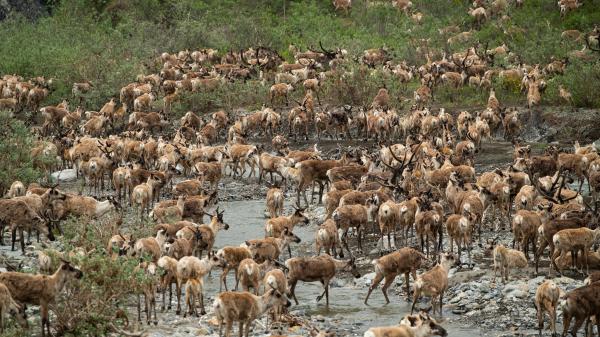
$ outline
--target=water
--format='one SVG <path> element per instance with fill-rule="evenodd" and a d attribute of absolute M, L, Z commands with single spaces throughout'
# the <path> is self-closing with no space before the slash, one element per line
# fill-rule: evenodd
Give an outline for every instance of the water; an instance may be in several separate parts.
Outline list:
<path fill-rule="evenodd" d="M 319 315 L 333 320 L 336 326 L 346 329 L 353 327 L 360 326 L 358 331 L 348 335 L 360 335 L 370 327 L 397 324 L 402 317 L 410 312 L 411 303 L 407 301 L 405 297 L 399 298 L 392 287 L 388 291 L 391 303 L 386 306 L 384 296 L 379 289 L 374 290 L 369 300 L 369 305 L 362 304 L 368 288 L 364 285 L 355 285 L 350 279 L 338 279 L 333 281 L 334 285 L 330 290 L 330 304 L 328 309 L 325 305 L 325 298 L 318 304 L 315 299 L 324 290 L 319 282 L 309 283 L 299 282 L 296 288 L 296 295 L 300 303 L 291 307 L 292 313 L 302 313 L 307 316 L 315 316 Z M 250 201 L 239 201 L 223 202 L 219 204 L 220 208 L 225 210 L 225 220 L 230 226 L 229 231 L 220 231 L 217 236 L 216 244 L 217 248 L 227 245 L 237 246 L 245 240 L 264 237 L 264 219 L 265 200 L 252 200 Z M 493 336 L 497 333 L 484 333 L 476 328 L 463 327 L 453 322 L 454 315 L 445 310 L 444 315 L 443 326 L 447 329 L 450 336 Z M 314 231 L 318 224 L 312 223 L 307 226 L 298 226 L 293 230 L 303 241 L 302 247 L 294 246 L 293 251 L 294 256 L 298 255 L 298 250 L 314 252 Z M 208 308 L 218 290 L 220 271 L 215 271 L 207 280 L 205 294 L 211 299 L 206 302 Z M 228 274 L 228 286 L 232 287 L 234 283 L 233 273 Z M 425 307 L 426 303 L 420 302 L 421 307 Z M 365 279 L 359 279 L 363 284 Z"/>

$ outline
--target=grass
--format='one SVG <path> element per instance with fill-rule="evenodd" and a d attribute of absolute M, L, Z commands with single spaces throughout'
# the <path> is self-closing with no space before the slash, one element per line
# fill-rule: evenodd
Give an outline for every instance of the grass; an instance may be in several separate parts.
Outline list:
<path fill-rule="evenodd" d="M 414 64 L 425 63 L 413 50 L 417 39 L 429 39 L 429 45 L 447 49 L 454 53 L 479 42 L 490 47 L 505 43 L 527 63 L 547 63 L 552 55 L 561 58 L 580 46 L 559 41 L 560 32 L 566 29 L 589 30 L 595 22 L 600 22 L 599 0 L 591 1 L 562 20 L 554 3 L 541 0 L 527 1 L 522 9 L 509 8 L 506 13 L 510 19 L 493 18 L 475 32 L 473 40 L 456 46 L 446 45 L 447 36 L 439 35 L 438 29 L 456 23 L 464 30 L 472 29 L 475 22 L 466 14 L 469 2 L 414 0 L 414 7 L 425 15 L 422 24 L 416 26 L 411 19 L 387 4 L 369 5 L 364 1 L 354 1 L 350 14 L 335 13 L 328 1 L 305 0 L 276 2 L 255 0 L 241 2 L 229 0 L 181 1 L 162 1 L 84 0 L 58 2 L 51 8 L 53 14 L 31 22 L 15 15 L 0 24 L 0 32 L 5 38 L 0 41 L 0 68 L 6 73 L 17 73 L 27 77 L 40 75 L 56 78 L 54 90 L 47 102 L 53 104 L 70 97 L 71 83 L 88 79 L 97 86 L 88 101 L 88 108 L 98 109 L 105 101 L 117 94 L 120 87 L 133 80 L 137 74 L 155 72 L 160 65 L 155 61 L 160 52 L 209 47 L 225 51 L 263 45 L 275 49 L 288 60 L 293 59 L 287 45 L 294 44 L 302 49 L 310 47 L 317 48 L 320 40 L 326 48 L 343 47 L 352 55 L 358 55 L 365 49 L 387 46 L 396 59 L 405 59 Z M 251 82 L 245 85 L 234 84 L 212 93 L 190 95 L 175 109 L 181 113 L 190 109 L 201 112 L 219 108 L 258 107 L 266 102 L 266 89 Z M 600 89 L 597 80 L 591 83 L 584 78 L 589 72 L 598 75 L 598 64 L 575 63 L 569 67 L 577 70 L 555 78 L 549 84 L 549 93 L 562 84 L 571 89 L 577 106 L 600 108 L 600 100 L 593 93 Z M 443 91 L 438 103 L 449 105 L 482 102 L 482 94 L 468 87 L 453 93 Z M 361 103 L 368 98 L 356 99 L 342 94 L 329 98 L 332 103 Z M 499 94 L 510 101 L 519 101 L 516 94 L 507 91 Z M 557 99 L 545 99 L 545 104 L 558 104 Z M 366 95 L 374 95 L 374 90 L 361 90 Z M 383 80 L 378 78 L 372 83 L 380 86 Z M 401 92 L 397 95 L 411 96 L 411 92 Z"/>

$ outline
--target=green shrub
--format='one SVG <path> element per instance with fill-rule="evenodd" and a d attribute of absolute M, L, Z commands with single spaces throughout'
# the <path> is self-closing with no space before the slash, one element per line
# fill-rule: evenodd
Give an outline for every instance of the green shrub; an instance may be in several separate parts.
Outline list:
<path fill-rule="evenodd" d="M 106 245 L 112 234 L 117 232 L 116 219 L 109 217 L 103 220 L 79 219 L 71 218 L 63 223 L 65 235 L 59 239 L 67 252 L 71 251 L 76 247 L 82 247 L 87 253 L 83 255 L 74 255 L 67 258 L 82 270 L 84 276 L 73 285 L 69 285 L 59 298 L 53 311 L 57 318 L 52 321 L 53 328 L 57 329 L 59 335 L 84 336 L 101 336 L 112 330 L 111 323 L 119 327 L 124 323 L 115 318 L 116 312 L 124 311 L 132 323 L 138 313 L 132 312 L 127 313 L 127 308 L 132 306 L 133 295 L 145 284 L 151 280 L 144 273 L 135 269 L 139 262 L 138 258 L 121 256 L 113 260 L 107 255 Z M 142 227 L 134 232 L 133 236 L 138 238 L 150 236 L 150 229 Z M 56 268 L 59 264 L 55 259 Z M 39 328 L 35 325 L 32 329 Z"/>
<path fill-rule="evenodd" d="M 111 97 L 117 95 L 120 87 L 133 80 L 138 73 L 156 72 L 161 65 L 155 61 L 159 53 L 207 47 L 216 48 L 221 52 L 262 45 L 275 49 L 289 61 L 293 59 L 287 48 L 292 43 L 303 49 L 311 47 L 318 50 L 320 40 L 326 48 L 344 47 L 352 55 L 358 55 L 365 49 L 387 46 L 395 58 L 407 60 L 413 64 L 421 64 L 426 61 L 415 52 L 413 41 L 427 38 L 431 47 L 446 48 L 451 52 L 459 51 L 478 43 L 489 48 L 505 43 L 527 63 L 547 63 L 551 56 L 566 57 L 569 51 L 581 47 L 562 42 L 559 36 L 564 29 L 589 30 L 600 18 L 600 7 L 590 4 L 561 18 L 555 4 L 544 0 L 530 0 L 520 10 L 510 6 L 507 11 L 509 18 L 494 17 L 475 32 L 472 41 L 455 46 L 446 46 L 447 36 L 441 36 L 437 29 L 450 25 L 458 25 L 465 31 L 473 28 L 473 21 L 467 13 L 470 3 L 457 0 L 449 2 L 414 0 L 414 8 L 424 14 L 422 25 L 415 25 L 411 19 L 388 4 L 368 5 L 366 1 L 354 1 L 349 15 L 334 12 L 331 2 L 311 0 L 279 1 L 250 0 L 241 2 L 230 0 L 171 0 L 131 1 L 84 0 L 80 1 L 53 1 L 49 8 L 52 15 L 39 18 L 34 23 L 14 15 L 0 23 L 0 68 L 6 73 L 16 73 L 26 76 L 42 75 L 56 78 L 54 91 L 45 103 L 54 104 L 65 98 L 70 98 L 71 83 L 87 79 L 97 85 L 86 102 L 86 109 L 97 109 Z M 250 88 L 256 81 L 243 85 L 233 84 L 216 93 L 193 94 L 180 103 L 180 110 L 196 109 L 200 112 L 217 107 L 259 106 L 266 101 L 267 88 Z M 577 105 L 598 108 L 597 99 L 580 97 Z M 503 59 L 497 59 L 496 64 L 507 64 Z M 568 83 L 571 88 L 579 85 L 575 83 Z M 468 89 L 460 95 L 469 95 Z M 453 102 L 439 100 L 440 104 Z"/>
<path fill-rule="evenodd" d="M 4 195 L 14 180 L 19 180 L 26 184 L 35 181 L 42 175 L 38 170 L 34 168 L 33 161 L 30 153 L 33 146 L 34 139 L 27 127 L 20 121 L 13 118 L 9 112 L 3 111 L 0 114 L 0 152 L 4 158 L 0 162 L 0 195 Z"/>

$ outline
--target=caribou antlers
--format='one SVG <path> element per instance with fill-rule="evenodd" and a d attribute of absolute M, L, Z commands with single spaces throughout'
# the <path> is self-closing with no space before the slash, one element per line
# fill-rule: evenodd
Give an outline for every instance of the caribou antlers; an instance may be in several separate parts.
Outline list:
<path fill-rule="evenodd" d="M 295 211 L 303 212 L 305 209 L 304 207 L 303 209 L 297 201 L 296 204 L 291 207 L 293 207 Z"/>
<path fill-rule="evenodd" d="M 529 177 L 532 183 L 536 190 L 541 196 L 550 201 L 557 204 L 563 204 L 567 202 L 576 198 L 580 195 L 576 193 L 573 197 L 567 198 L 562 198 L 562 191 L 564 187 L 566 180 L 565 174 L 567 171 L 563 172 L 562 168 L 556 173 L 556 177 L 552 183 L 551 188 L 547 191 L 539 187 L 539 174 L 536 173 L 533 178 Z M 560 179 L 560 185 L 558 183 Z M 559 185 L 557 188 L 557 184 Z"/>
<path fill-rule="evenodd" d="M 323 46 L 321 41 L 319 41 L 319 45 L 321 49 L 326 56 L 327 58 L 332 59 L 336 58 L 336 53 L 332 50 L 326 50 Z"/>
<path fill-rule="evenodd" d="M 422 143 L 417 143 L 414 150 L 411 150 L 411 154 L 407 162 L 408 151 L 406 151 L 402 159 L 398 158 L 389 145 L 388 149 L 392 157 L 401 164 L 399 167 L 394 167 L 384 161 L 381 162 L 386 166 L 391 170 L 392 170 L 393 174 L 390 180 L 391 185 L 395 186 L 397 183 L 398 176 L 401 176 L 405 168 L 412 164 L 416 160 L 415 156 L 419 149 Z"/>

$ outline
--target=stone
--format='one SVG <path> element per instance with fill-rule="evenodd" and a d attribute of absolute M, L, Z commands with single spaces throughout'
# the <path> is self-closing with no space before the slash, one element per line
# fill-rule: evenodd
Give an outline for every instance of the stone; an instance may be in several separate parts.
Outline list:
<path fill-rule="evenodd" d="M 473 303 L 469 303 L 464 307 L 470 310 L 478 309 L 481 306 L 478 303 L 474 302 Z"/>
<path fill-rule="evenodd" d="M 380 238 L 377 242 L 376 247 L 382 247 L 383 244 L 383 250 L 388 251 L 392 251 L 396 250 L 396 246 L 394 237 L 393 236 L 390 238 L 391 248 L 390 245 L 389 246 L 388 241 L 387 236 L 383 238 Z"/>
<path fill-rule="evenodd" d="M 204 336 L 208 335 L 212 333 L 212 331 L 205 327 L 200 327 L 200 328 L 196 330 L 195 335 L 198 336 Z"/>
<path fill-rule="evenodd" d="M 75 169 L 66 169 L 64 170 L 55 172 L 51 174 L 51 176 L 54 181 L 63 182 L 69 182 L 76 181 L 77 179 L 77 173 Z"/>
<path fill-rule="evenodd" d="M 372 273 L 368 273 L 362 276 L 360 279 L 356 280 L 356 284 L 363 284 L 369 286 L 371 285 L 372 281 L 375 277 L 376 273 L 374 272 L 370 272 Z"/>

